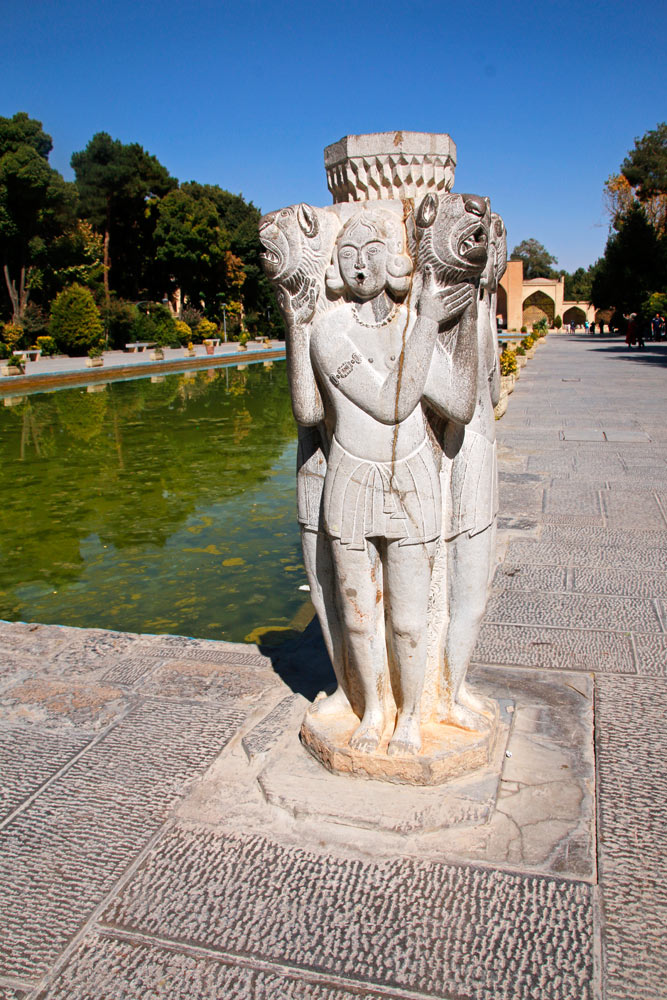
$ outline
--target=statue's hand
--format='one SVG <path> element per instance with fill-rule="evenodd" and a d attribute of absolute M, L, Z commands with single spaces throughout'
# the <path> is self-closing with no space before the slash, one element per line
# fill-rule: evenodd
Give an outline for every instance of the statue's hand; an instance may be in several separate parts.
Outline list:
<path fill-rule="evenodd" d="M 296 295 L 291 295 L 283 288 L 276 288 L 276 294 L 280 308 L 290 331 L 308 323 L 313 317 L 317 300 L 317 281 L 310 277 Z"/>
<path fill-rule="evenodd" d="M 466 282 L 442 287 L 438 285 L 431 268 L 426 268 L 424 282 L 417 309 L 419 314 L 427 317 L 439 323 L 443 323 L 458 319 L 474 299 L 474 289 L 472 284 Z"/>

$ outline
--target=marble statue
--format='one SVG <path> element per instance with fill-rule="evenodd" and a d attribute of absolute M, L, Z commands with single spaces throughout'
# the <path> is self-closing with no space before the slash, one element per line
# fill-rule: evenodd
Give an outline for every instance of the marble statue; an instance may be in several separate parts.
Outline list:
<path fill-rule="evenodd" d="M 483 611 L 493 554 L 497 495 L 493 411 L 498 385 L 494 298 L 506 255 L 503 222 L 491 212 L 487 198 L 452 193 L 456 149 L 449 137 L 415 133 L 384 133 L 346 138 L 325 151 L 328 180 L 336 203 L 324 209 L 300 204 L 264 216 L 260 224 L 264 268 L 274 286 L 286 326 L 287 369 L 294 414 L 298 426 L 297 511 L 310 590 L 337 681 L 335 693 L 318 698 L 305 716 L 301 735 L 306 746 L 329 768 L 394 781 L 432 784 L 488 760 L 497 708 L 466 686 L 465 675 Z"/>

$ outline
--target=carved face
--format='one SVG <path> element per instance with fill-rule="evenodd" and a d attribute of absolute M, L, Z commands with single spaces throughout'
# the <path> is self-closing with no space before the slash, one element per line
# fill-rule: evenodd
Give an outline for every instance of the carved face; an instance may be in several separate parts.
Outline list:
<path fill-rule="evenodd" d="M 260 258 L 267 277 L 274 282 L 282 282 L 291 277 L 300 267 L 302 260 L 305 240 L 314 239 L 319 233 L 318 217 L 309 205 L 301 204 L 267 214 L 260 220 L 259 235 L 265 251 Z"/>
<path fill-rule="evenodd" d="M 419 207 L 416 218 L 420 233 L 419 255 L 422 266 L 430 264 L 438 276 L 453 275 L 460 279 L 473 278 L 481 274 L 487 261 L 491 218 L 488 200 L 474 195 L 462 195 L 449 193 L 437 197 L 431 193 L 426 196 Z"/>
<path fill-rule="evenodd" d="M 366 228 L 359 227 L 346 233 L 344 241 L 338 248 L 338 259 L 341 276 L 353 298 L 367 300 L 376 297 L 387 286 L 387 266 L 388 250 L 385 242 Z"/>

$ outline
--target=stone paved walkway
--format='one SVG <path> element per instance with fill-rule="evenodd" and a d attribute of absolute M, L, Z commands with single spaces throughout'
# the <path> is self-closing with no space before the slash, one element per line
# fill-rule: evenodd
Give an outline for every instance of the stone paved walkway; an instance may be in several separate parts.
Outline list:
<path fill-rule="evenodd" d="M 525 370 L 498 429 L 501 455 L 500 560 L 475 658 L 476 682 L 524 702 L 523 714 L 516 711 L 493 819 L 486 825 L 409 834 L 341 826 L 268 803 L 263 791 L 276 764 L 296 759 L 295 733 L 306 702 L 328 679 L 316 628 L 272 657 L 248 646 L 44 626 L 0 624 L 0 1000 L 219 1000 L 223 998 L 529 1000 L 658 1000 L 667 996 L 666 757 L 667 636 L 667 346 L 651 345 L 640 355 L 609 339 L 551 335 Z M 345 780 L 329 776 L 332 813 Z"/>

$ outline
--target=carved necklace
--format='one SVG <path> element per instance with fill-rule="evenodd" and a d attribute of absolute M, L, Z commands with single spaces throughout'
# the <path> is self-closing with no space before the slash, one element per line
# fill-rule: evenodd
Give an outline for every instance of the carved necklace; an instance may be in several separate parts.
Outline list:
<path fill-rule="evenodd" d="M 352 312 L 358 324 L 363 327 L 373 329 L 384 327 L 390 323 L 396 314 L 398 308 L 396 304 L 393 304 L 392 308 L 387 316 L 383 320 L 374 323 L 366 322 L 360 318 L 357 310 L 356 303 L 352 303 Z"/>

